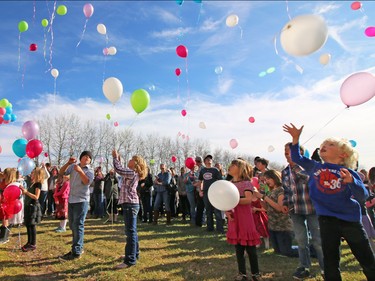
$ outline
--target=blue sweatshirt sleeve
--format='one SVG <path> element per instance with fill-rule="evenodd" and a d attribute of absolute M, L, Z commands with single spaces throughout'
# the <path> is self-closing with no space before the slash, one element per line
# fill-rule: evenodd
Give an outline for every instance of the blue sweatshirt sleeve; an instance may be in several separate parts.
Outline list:
<path fill-rule="evenodd" d="M 355 171 L 348 169 L 351 174 L 352 174 L 353 178 L 353 183 L 348 184 L 349 187 L 353 195 L 354 199 L 355 199 L 361 204 L 365 204 L 366 199 L 368 198 L 369 194 L 364 184 L 357 173 Z"/>
<path fill-rule="evenodd" d="M 309 174 L 314 170 L 316 160 L 312 160 L 300 154 L 300 146 L 298 142 L 297 144 L 293 145 L 292 144 L 290 145 L 291 155 L 292 161 L 299 165 L 300 166 Z"/>

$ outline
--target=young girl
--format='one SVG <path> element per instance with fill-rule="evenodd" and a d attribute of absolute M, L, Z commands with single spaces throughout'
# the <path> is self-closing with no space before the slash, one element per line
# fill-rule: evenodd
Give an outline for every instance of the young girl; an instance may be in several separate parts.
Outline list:
<path fill-rule="evenodd" d="M 251 183 L 252 172 L 252 168 L 245 160 L 237 159 L 232 161 L 227 173 L 233 176 L 231 180 L 238 189 L 240 196 L 239 204 L 232 210 L 225 212 L 228 220 L 227 242 L 235 246 L 239 273 L 235 280 L 243 281 L 248 280 L 246 274 L 245 249 L 249 258 L 252 276 L 252 280 L 256 281 L 260 278 L 256 246 L 261 244 L 259 233 L 257 231 L 254 222 L 251 205 L 253 193 L 253 187 Z"/>
<path fill-rule="evenodd" d="M 26 252 L 28 251 L 32 251 L 36 249 L 36 224 L 40 223 L 42 215 L 41 208 L 39 201 L 39 195 L 40 197 L 42 183 L 45 178 L 45 173 L 43 167 L 37 167 L 32 171 L 31 176 L 31 185 L 28 190 L 20 186 L 22 192 L 25 196 L 24 203 L 24 223 L 27 229 L 28 241 L 22 248 L 22 251 Z"/>
<path fill-rule="evenodd" d="M 354 255 L 362 267 L 367 280 L 375 280 L 375 259 L 367 236 L 361 222 L 361 207 L 368 196 L 368 192 L 365 187 L 358 174 L 352 169 L 356 167 L 358 155 L 348 140 L 331 138 L 327 139 L 321 144 L 319 153 L 322 160 L 322 163 L 309 159 L 300 154 L 299 139 L 304 127 L 298 128 L 292 124 L 288 125 L 284 124 L 283 130 L 292 136 L 291 155 L 293 161 L 302 167 L 309 175 L 310 197 L 319 216 L 319 222 L 324 260 L 324 272 L 326 280 L 341 280 L 340 267 L 340 250 L 341 238 L 345 239 Z"/>
<path fill-rule="evenodd" d="M 68 203 L 70 188 L 70 181 L 69 183 L 70 176 L 68 175 L 59 175 L 57 180 L 56 182 L 56 186 L 55 191 L 53 196 L 55 201 L 56 211 L 55 213 L 56 219 L 60 220 L 60 222 L 59 227 L 55 229 L 55 232 L 64 232 L 66 231 L 66 227 L 68 215 Z"/>
<path fill-rule="evenodd" d="M 115 269 L 119 269 L 128 268 L 135 265 L 136 261 L 139 257 L 139 247 L 137 229 L 137 217 L 140 207 L 137 191 L 138 182 L 146 177 L 148 173 L 147 165 L 144 159 L 139 156 L 134 156 L 130 159 L 126 168 L 122 166 L 118 152 L 114 149 L 112 153 L 113 159 L 114 170 L 122 177 L 120 194 L 119 199 L 119 203 L 122 207 L 125 226 L 126 241 L 125 250 L 125 255 L 122 263 L 116 266 Z"/>
<path fill-rule="evenodd" d="M 269 195 L 262 194 L 258 192 L 254 192 L 255 197 L 262 199 L 268 214 L 268 225 L 271 243 L 275 253 L 291 257 L 297 257 L 298 255 L 297 250 L 292 249 L 293 232 L 291 219 L 288 214 L 283 213 L 283 207 L 284 191 L 282 187 L 281 174 L 275 170 L 268 170 L 264 172 L 265 182 L 269 188 L 270 192 Z"/>

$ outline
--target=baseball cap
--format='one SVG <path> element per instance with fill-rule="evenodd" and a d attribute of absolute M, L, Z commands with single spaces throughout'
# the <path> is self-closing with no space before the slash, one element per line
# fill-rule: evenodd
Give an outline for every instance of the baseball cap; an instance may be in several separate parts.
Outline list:
<path fill-rule="evenodd" d="M 204 160 L 206 160 L 208 158 L 213 159 L 213 156 L 209 154 L 205 156 Z"/>

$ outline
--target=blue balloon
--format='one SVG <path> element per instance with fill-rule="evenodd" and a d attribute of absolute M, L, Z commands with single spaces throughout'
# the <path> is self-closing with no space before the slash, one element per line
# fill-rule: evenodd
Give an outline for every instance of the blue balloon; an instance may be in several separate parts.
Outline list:
<path fill-rule="evenodd" d="M 11 106 L 8 106 L 4 109 L 6 109 L 6 113 L 8 114 L 12 114 L 13 110 Z"/>
<path fill-rule="evenodd" d="M 11 114 L 6 113 L 6 114 L 3 115 L 3 120 L 6 121 L 10 121 L 11 119 Z"/>
<path fill-rule="evenodd" d="M 305 148 L 304 156 L 308 158 L 310 158 L 310 154 L 308 150 L 306 149 Z"/>
<path fill-rule="evenodd" d="M 352 140 L 349 140 L 349 141 L 354 149 L 354 146 L 355 148 L 357 144 L 356 141 Z"/>
<path fill-rule="evenodd" d="M 35 168 L 36 167 L 35 162 L 31 159 L 27 157 L 25 157 L 21 159 L 18 164 L 18 168 L 17 168 L 21 175 L 24 176 L 31 174 L 31 173 Z"/>
<path fill-rule="evenodd" d="M 176 0 L 176 2 L 178 5 L 182 5 L 184 1 L 185 0 Z"/>
<path fill-rule="evenodd" d="M 26 146 L 28 141 L 26 139 L 20 138 L 22 139 L 18 139 L 15 141 L 14 142 L 12 146 L 13 151 L 15 154 L 16 155 L 21 158 L 25 156 L 26 154 Z"/>
<path fill-rule="evenodd" d="M 11 118 L 10 121 L 12 122 L 16 121 L 17 117 L 15 114 L 11 114 Z"/>

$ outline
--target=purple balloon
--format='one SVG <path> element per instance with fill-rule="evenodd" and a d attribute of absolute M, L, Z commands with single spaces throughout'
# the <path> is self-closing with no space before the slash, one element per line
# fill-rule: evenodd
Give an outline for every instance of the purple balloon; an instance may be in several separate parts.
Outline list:
<path fill-rule="evenodd" d="M 366 102 L 372 98 L 375 94 L 375 77 L 373 74 L 365 72 L 359 72 L 353 74 L 347 78 L 345 80 L 341 86 L 340 91 L 340 96 L 343 103 L 348 106 L 354 106 L 359 105 Z"/>
<path fill-rule="evenodd" d="M 28 140 L 34 139 L 38 134 L 39 132 L 39 125 L 34 121 L 27 121 L 23 124 L 22 128 L 22 132 L 25 138 Z"/>

